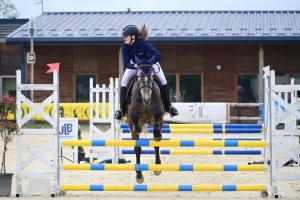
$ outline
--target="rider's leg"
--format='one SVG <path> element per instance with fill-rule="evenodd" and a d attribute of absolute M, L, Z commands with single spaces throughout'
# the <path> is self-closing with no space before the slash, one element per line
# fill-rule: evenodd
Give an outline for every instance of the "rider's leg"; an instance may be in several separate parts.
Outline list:
<path fill-rule="evenodd" d="M 121 84 L 120 95 L 120 109 L 115 112 L 114 118 L 120 120 L 124 117 L 126 109 L 126 103 L 127 105 L 126 98 L 126 87 L 128 83 L 132 76 L 134 76 L 136 74 L 136 70 L 130 69 L 126 69 L 123 76 Z"/>
<path fill-rule="evenodd" d="M 169 94 L 169 90 L 167 82 L 165 76 L 161 67 L 160 67 L 159 63 L 155 63 L 157 64 L 153 64 L 153 67 L 156 74 L 160 80 L 163 86 L 164 94 L 164 105 L 166 112 L 168 112 L 169 113 L 171 117 L 178 115 L 179 113 L 176 108 L 171 105 Z"/>
<path fill-rule="evenodd" d="M 114 116 L 114 118 L 120 120 L 124 117 L 125 113 L 126 105 L 126 87 L 122 87 L 121 85 L 120 94 L 120 109 L 117 110 Z"/>

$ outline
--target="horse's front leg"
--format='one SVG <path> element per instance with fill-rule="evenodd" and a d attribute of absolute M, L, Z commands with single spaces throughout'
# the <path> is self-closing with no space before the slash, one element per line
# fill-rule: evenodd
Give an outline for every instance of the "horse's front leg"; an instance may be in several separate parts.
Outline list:
<path fill-rule="evenodd" d="M 159 147 L 154 147 L 155 151 L 155 164 L 161 164 L 160 156 L 160 152 Z M 156 175 L 160 175 L 161 173 L 161 171 L 154 171 L 155 176 Z"/>
<path fill-rule="evenodd" d="M 133 132 L 137 134 L 141 133 L 142 132 L 142 128 L 138 123 L 139 119 L 139 115 L 137 111 L 136 110 L 132 110 L 130 114 L 130 117 L 134 125 L 133 126 Z"/>
<path fill-rule="evenodd" d="M 155 121 L 154 119 L 154 123 L 153 130 L 154 140 L 159 141 L 161 141 L 162 137 L 161 131 L 162 125 L 162 115 L 163 113 L 161 108 L 156 108 L 153 110 L 153 114 Z M 154 147 L 155 151 L 155 164 L 161 164 L 160 156 L 160 152 L 159 147 Z M 161 171 L 154 171 L 155 176 L 156 175 L 160 175 L 161 173 Z"/>
<path fill-rule="evenodd" d="M 161 108 L 158 107 L 153 110 L 154 122 L 153 133 L 155 142 L 156 141 L 161 141 L 162 137 L 161 131 L 162 125 L 162 116 L 163 112 Z"/>
<path fill-rule="evenodd" d="M 136 164 L 140 164 L 140 163 L 141 147 L 134 147 L 134 149 L 136 156 Z M 142 171 L 136 171 L 136 179 L 137 183 L 143 183 L 144 181 L 144 177 L 142 173 Z"/>
<path fill-rule="evenodd" d="M 142 147 L 136 147 L 135 145 L 134 150 L 136 157 L 136 164 L 140 164 L 141 148 Z M 130 127 L 132 140 L 139 140 L 139 134 L 135 134 L 133 131 L 134 124 L 130 121 L 129 120 L 129 125 Z M 137 183 L 143 183 L 144 181 L 144 177 L 142 173 L 142 171 L 136 171 L 136 179 Z"/>

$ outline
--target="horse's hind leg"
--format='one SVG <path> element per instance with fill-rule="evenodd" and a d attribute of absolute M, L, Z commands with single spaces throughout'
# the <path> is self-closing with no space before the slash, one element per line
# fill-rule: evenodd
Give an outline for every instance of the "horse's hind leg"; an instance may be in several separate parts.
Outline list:
<path fill-rule="evenodd" d="M 137 134 L 141 133 L 142 132 L 142 128 L 141 125 L 140 127 L 138 123 L 139 119 L 139 115 L 137 111 L 133 110 L 130 114 L 130 117 L 134 125 L 133 128 L 133 132 Z"/>
<path fill-rule="evenodd" d="M 162 123 L 162 113 L 163 113 L 161 108 L 155 108 L 153 111 L 153 115 L 155 120 L 154 122 L 153 133 L 155 142 L 156 141 L 161 141 L 162 137 L 161 131 Z"/>

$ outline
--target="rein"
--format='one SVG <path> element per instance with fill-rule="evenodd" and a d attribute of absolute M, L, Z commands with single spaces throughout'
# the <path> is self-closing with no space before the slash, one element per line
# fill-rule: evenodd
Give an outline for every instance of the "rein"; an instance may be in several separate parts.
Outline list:
<path fill-rule="evenodd" d="M 144 85 L 141 87 L 139 87 L 139 91 L 140 90 L 144 88 L 150 88 L 152 91 L 153 85 L 152 83 L 152 86 L 148 85 Z"/>

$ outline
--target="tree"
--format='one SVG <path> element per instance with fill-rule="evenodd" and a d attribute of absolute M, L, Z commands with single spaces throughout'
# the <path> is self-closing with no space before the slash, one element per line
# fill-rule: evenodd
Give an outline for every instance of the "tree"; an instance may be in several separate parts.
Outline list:
<path fill-rule="evenodd" d="M 6 167 L 5 162 L 6 154 L 8 150 L 7 146 L 9 142 L 11 142 L 13 138 L 19 131 L 19 127 L 17 123 L 9 121 L 8 118 L 9 115 L 14 114 L 16 113 L 17 109 L 16 101 L 15 97 L 14 97 L 7 94 L 3 96 L 1 101 L 0 99 L 0 135 L 4 143 L 4 144 L 2 148 L 4 149 L 3 152 L 1 164 L 0 173 L 6 173 Z"/>
<path fill-rule="evenodd" d="M 0 18 L 9 19 L 15 19 L 19 17 L 20 15 L 20 14 L 17 10 L 15 5 L 14 4 L 9 1 L 11 0 L 0 0 Z"/>

